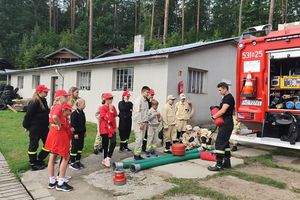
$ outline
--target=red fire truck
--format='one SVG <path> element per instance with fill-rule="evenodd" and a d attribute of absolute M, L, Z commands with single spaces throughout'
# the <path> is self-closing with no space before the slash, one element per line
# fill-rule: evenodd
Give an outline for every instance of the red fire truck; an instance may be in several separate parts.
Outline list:
<path fill-rule="evenodd" d="M 291 148 L 300 149 L 300 141 L 298 125 L 300 122 L 300 22 L 280 25 L 278 31 L 270 31 L 270 25 L 260 26 L 251 28 L 241 36 L 238 46 L 236 77 L 236 108 L 238 120 L 248 127 L 248 129 L 253 130 L 257 133 L 256 137 L 244 136 L 233 136 L 233 139 L 240 141 Z"/>

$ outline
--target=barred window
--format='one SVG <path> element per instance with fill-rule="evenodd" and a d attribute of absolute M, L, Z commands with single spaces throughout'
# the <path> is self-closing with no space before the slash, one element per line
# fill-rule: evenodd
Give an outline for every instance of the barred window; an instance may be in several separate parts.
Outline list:
<path fill-rule="evenodd" d="M 190 68 L 188 70 L 188 91 L 189 93 L 202 94 L 206 92 L 205 83 L 207 72 L 208 71 L 198 69 L 194 69 Z"/>
<path fill-rule="evenodd" d="M 40 75 L 32 75 L 32 89 L 35 89 L 39 84 L 40 86 Z"/>
<path fill-rule="evenodd" d="M 17 86 L 19 89 L 23 89 L 24 83 L 24 76 L 17 76 Z"/>
<path fill-rule="evenodd" d="M 91 88 L 91 71 L 78 71 L 77 74 L 77 88 L 79 88 L 79 90 L 90 90 Z"/>
<path fill-rule="evenodd" d="M 117 90 L 120 91 L 124 90 L 128 90 L 132 91 L 133 89 L 134 71 L 134 69 L 132 68 L 119 68 L 113 70 L 113 78 L 114 82 L 113 86 L 113 90 Z"/>

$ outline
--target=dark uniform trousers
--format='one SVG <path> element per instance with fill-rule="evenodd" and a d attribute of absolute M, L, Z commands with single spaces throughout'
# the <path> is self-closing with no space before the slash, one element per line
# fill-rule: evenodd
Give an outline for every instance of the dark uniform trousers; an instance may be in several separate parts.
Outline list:
<path fill-rule="evenodd" d="M 120 117 L 119 127 L 120 143 L 120 148 L 128 148 L 128 142 L 130 135 L 132 127 L 132 118 L 130 117 L 131 118 L 126 118 Z"/>
<path fill-rule="evenodd" d="M 224 123 L 223 125 L 219 127 L 219 132 L 216 139 L 215 145 L 216 151 L 216 155 L 217 165 L 222 165 L 224 158 L 226 159 L 230 159 L 231 155 L 229 142 L 233 129 L 234 125 L 232 116 L 228 116 L 224 117 Z"/>
<path fill-rule="evenodd" d="M 78 134 L 78 139 L 75 139 L 73 134 L 73 137 L 72 135 L 71 146 L 70 159 L 71 163 L 75 163 L 75 162 L 80 160 L 81 158 L 82 150 L 84 146 L 84 134 L 82 133 L 83 134 Z"/>
<path fill-rule="evenodd" d="M 40 164 L 36 162 L 41 162 L 48 156 L 49 152 L 49 150 L 45 149 L 44 146 L 46 142 L 47 137 L 49 130 L 50 129 L 41 130 L 33 127 L 30 131 L 29 129 L 29 143 L 28 152 L 29 160 L 31 164 Z M 43 144 L 43 146 L 39 154 L 37 156 L 37 152 L 39 145 L 39 140 L 42 140 Z"/>

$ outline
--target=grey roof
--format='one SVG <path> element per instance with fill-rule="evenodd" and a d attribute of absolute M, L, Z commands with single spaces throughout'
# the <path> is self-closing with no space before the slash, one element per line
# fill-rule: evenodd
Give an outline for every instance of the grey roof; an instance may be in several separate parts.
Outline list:
<path fill-rule="evenodd" d="M 75 55 L 75 56 L 81 58 L 79 59 L 84 59 L 84 57 L 77 53 L 67 48 L 61 48 L 45 56 L 45 58 L 52 57 L 50 56 L 54 55 L 59 52 L 64 50 L 67 51 L 72 54 Z"/>
<path fill-rule="evenodd" d="M 102 58 L 98 58 L 87 60 L 78 61 L 65 63 L 46 66 L 21 70 L 19 70 L 16 72 L 11 72 L 14 73 L 23 72 L 42 69 L 61 68 L 72 67 L 80 65 L 97 64 L 115 61 L 118 61 L 130 59 L 130 60 L 137 59 L 143 57 L 150 57 L 160 55 L 165 55 L 179 53 L 196 49 L 208 46 L 220 44 L 228 42 L 234 42 L 239 38 L 228 38 L 224 39 L 206 42 L 198 42 L 184 45 L 160 49 L 141 52 L 125 54 L 120 55 L 116 56 L 106 57 Z"/>
<path fill-rule="evenodd" d="M 101 58 L 112 52 L 116 52 L 120 54 L 124 54 L 119 50 L 120 49 L 114 48 L 112 49 L 111 49 L 95 57 L 96 58 Z"/>

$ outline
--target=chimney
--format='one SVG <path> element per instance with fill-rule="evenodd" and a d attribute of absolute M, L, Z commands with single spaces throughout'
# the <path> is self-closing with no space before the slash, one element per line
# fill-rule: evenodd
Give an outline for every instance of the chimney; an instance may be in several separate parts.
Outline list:
<path fill-rule="evenodd" d="M 143 52 L 144 52 L 144 36 L 140 35 L 136 35 L 134 38 L 134 53 Z"/>

